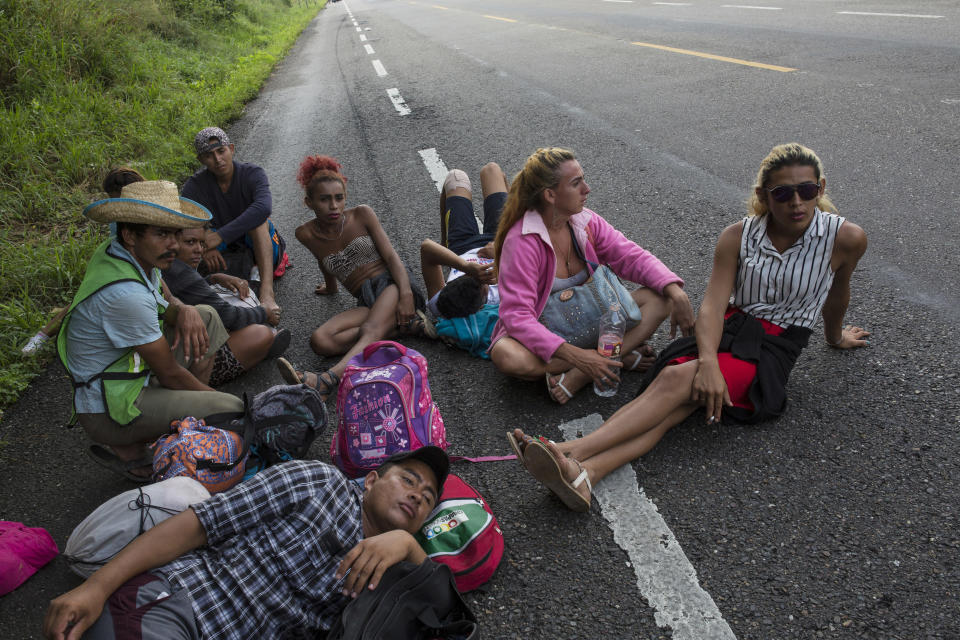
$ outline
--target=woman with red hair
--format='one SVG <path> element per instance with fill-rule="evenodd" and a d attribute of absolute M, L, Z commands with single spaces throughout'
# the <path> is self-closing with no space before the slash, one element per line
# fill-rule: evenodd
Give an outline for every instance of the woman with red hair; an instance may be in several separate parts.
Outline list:
<path fill-rule="evenodd" d="M 305 190 L 304 203 L 316 216 L 297 228 L 295 236 L 317 259 L 325 281 L 314 291 L 321 296 L 337 292 L 338 281 L 357 299 L 357 306 L 331 317 L 311 334 L 311 348 L 321 356 L 343 356 L 337 364 L 322 373 L 297 372 L 287 360 L 280 358 L 277 363 L 285 380 L 290 383 L 302 382 L 319 389 L 325 397 L 334 391 L 349 359 L 370 343 L 399 334 L 414 335 L 434 332 L 424 312 L 425 304 L 423 294 L 412 286 L 412 277 L 391 244 L 372 208 L 366 205 L 346 208 L 346 179 L 339 163 L 330 156 L 309 156 L 301 164 L 297 179 Z"/>

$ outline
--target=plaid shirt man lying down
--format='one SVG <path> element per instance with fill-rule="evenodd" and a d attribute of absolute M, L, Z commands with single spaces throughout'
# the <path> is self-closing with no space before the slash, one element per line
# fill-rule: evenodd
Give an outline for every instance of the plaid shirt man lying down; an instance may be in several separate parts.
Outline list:
<path fill-rule="evenodd" d="M 289 637 L 296 630 L 306 637 L 330 628 L 347 602 L 364 588 L 375 588 L 384 571 L 401 560 L 420 563 L 427 557 L 412 536 L 435 505 L 450 464 L 444 452 L 436 447 L 426 447 L 394 457 L 364 478 L 363 491 L 333 466 L 317 461 L 295 461 L 273 466 L 242 484 L 191 507 L 143 534 L 80 586 L 52 601 L 43 624 L 44 636 L 57 639 L 102 638 L 157 637 L 183 639 L 211 638 L 233 639 Z"/>

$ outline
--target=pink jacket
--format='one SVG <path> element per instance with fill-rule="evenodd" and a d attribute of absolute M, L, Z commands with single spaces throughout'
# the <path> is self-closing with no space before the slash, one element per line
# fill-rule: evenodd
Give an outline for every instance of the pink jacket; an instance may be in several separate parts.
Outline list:
<path fill-rule="evenodd" d="M 509 334 L 546 363 L 565 340 L 537 321 L 548 299 L 556 271 L 556 259 L 547 229 L 540 214 L 530 209 L 508 232 L 502 248 L 498 281 L 501 298 L 498 321 L 491 338 L 491 348 L 501 338 Z M 683 280 L 671 271 L 656 257 L 627 238 L 596 213 L 585 208 L 569 220 L 579 244 L 588 260 L 607 265 L 622 278 L 645 286 L 662 294 L 664 287 L 674 282 L 683 287 Z"/>

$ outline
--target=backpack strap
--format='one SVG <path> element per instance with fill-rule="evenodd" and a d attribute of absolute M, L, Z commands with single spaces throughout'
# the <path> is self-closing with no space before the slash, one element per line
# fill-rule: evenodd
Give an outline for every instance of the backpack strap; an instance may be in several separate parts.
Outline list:
<path fill-rule="evenodd" d="M 209 416 L 203 421 L 207 425 L 240 434 L 243 444 L 243 448 L 235 463 L 218 463 L 207 460 L 197 461 L 197 470 L 208 469 L 212 471 L 225 471 L 230 470 L 246 459 L 251 445 L 258 429 L 287 423 L 293 420 L 303 420 L 303 417 L 297 414 L 283 414 L 255 421 L 251 415 L 249 398 L 245 391 L 243 395 L 244 412 L 225 412 Z M 237 418 L 243 418 L 242 425 L 237 424 Z"/>
<path fill-rule="evenodd" d="M 589 266 L 591 272 L 596 271 L 599 267 L 598 263 L 588 260 L 578 242 L 574 232 L 573 227 L 568 224 L 568 228 L 570 233 L 574 250 L 576 254 L 585 264 Z"/>
<path fill-rule="evenodd" d="M 255 426 L 249 411 L 249 398 L 245 391 L 243 397 L 244 408 L 243 415 L 243 428 L 241 433 L 240 429 L 231 424 L 222 426 L 216 425 L 211 425 L 204 420 L 204 423 L 219 428 L 235 432 L 240 433 L 243 444 L 243 448 L 235 461 L 231 463 L 223 463 L 213 462 L 209 460 L 198 460 L 196 466 L 196 470 L 210 470 L 216 472 L 231 470 L 246 460 L 252 440 L 255 434 Z M 212 418 L 227 414 L 215 414 Z"/>
<path fill-rule="evenodd" d="M 450 462 L 465 461 L 475 463 L 490 462 L 497 461 L 516 460 L 517 456 L 513 454 L 500 456 L 483 456 L 477 457 L 455 456 L 449 456 Z"/>

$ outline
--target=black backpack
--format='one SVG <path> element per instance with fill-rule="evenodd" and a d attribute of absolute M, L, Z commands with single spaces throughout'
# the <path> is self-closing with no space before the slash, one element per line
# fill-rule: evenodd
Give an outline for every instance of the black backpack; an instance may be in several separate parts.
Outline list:
<path fill-rule="evenodd" d="M 375 590 L 364 589 L 361 594 L 347 605 L 337 623 L 328 633 L 325 640 L 480 640 L 476 619 L 456 588 L 453 574 L 448 566 L 436 563 L 427 559 L 419 565 L 404 561 L 393 566 L 385 572 Z"/>
<path fill-rule="evenodd" d="M 272 465 L 289 460 L 305 458 L 312 443 L 325 428 L 328 421 L 327 411 L 319 392 L 305 384 L 291 385 L 276 385 L 256 395 L 251 401 L 244 392 L 243 398 L 245 410 L 241 413 L 225 413 L 208 416 L 204 423 L 237 433 L 243 438 L 243 451 L 237 460 L 243 460 L 249 450 L 251 455 L 247 461 L 245 477 Z"/>

